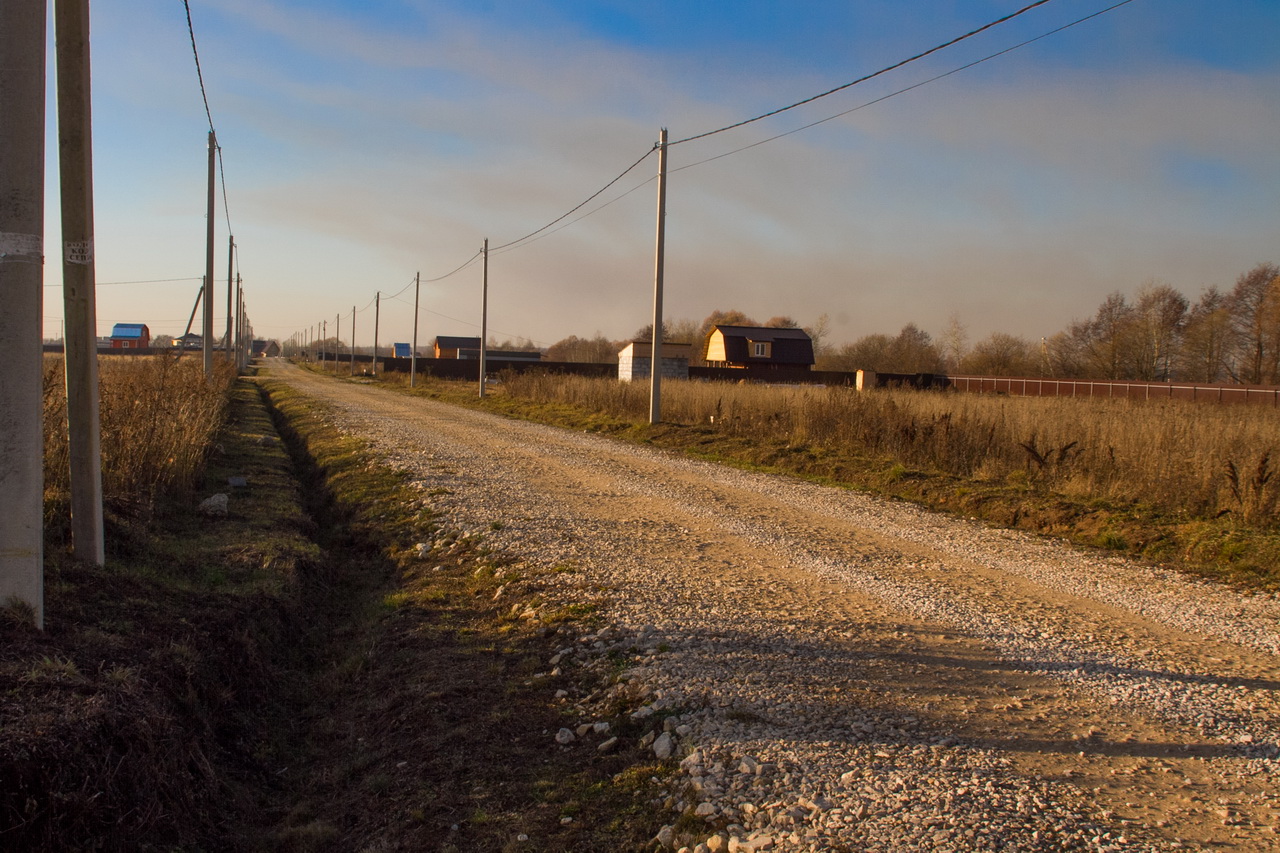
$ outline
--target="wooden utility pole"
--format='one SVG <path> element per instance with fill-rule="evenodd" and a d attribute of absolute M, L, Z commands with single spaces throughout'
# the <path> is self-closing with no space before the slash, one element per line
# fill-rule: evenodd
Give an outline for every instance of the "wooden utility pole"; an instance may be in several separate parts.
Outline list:
<path fill-rule="evenodd" d="M 665 222 L 666 188 L 667 128 L 661 128 L 658 145 L 658 193 L 655 262 L 654 309 L 651 355 L 651 385 L 649 422 L 654 425 L 661 422 L 661 399 L 660 395 L 662 366 L 662 340 Z"/>
<path fill-rule="evenodd" d="M 213 374 L 213 307 L 215 212 L 215 181 L 216 141 L 214 132 L 210 130 L 208 137 L 208 158 L 206 222 L 206 254 L 205 291 L 203 303 L 204 314 L 202 323 L 203 343 L 203 367 L 206 378 Z"/>
<path fill-rule="evenodd" d="M 420 284 L 420 272 L 415 273 L 415 305 L 411 355 L 410 388 L 416 387 L 416 363 L 417 357 L 418 335 L 419 296 Z"/>
<path fill-rule="evenodd" d="M 482 269 L 482 317 L 479 353 L 479 397 L 484 398 L 486 393 L 486 366 L 487 344 L 487 302 L 488 280 L 488 238 L 484 238 L 482 252 L 483 256 Z"/>
<path fill-rule="evenodd" d="M 224 349 L 227 360 L 232 362 L 233 354 L 233 299 L 233 275 L 235 244 L 233 235 L 229 235 L 227 278 L 227 316 Z"/>
<path fill-rule="evenodd" d="M 380 321 L 380 291 L 376 291 L 375 298 L 375 326 L 373 346 L 372 374 L 376 377 L 377 374 L 378 360 L 379 325 Z"/>
<path fill-rule="evenodd" d="M 0 133 L 0 290 L 6 305 L 0 313 L 0 433 L 0 483 L 4 483 L 6 509 L 0 513 L 0 604 L 18 600 L 31 607 L 36 627 L 43 628 L 43 585 L 42 286 L 45 152 L 46 0 L 1 0 L 0 5 Z"/>
<path fill-rule="evenodd" d="M 71 486 L 71 518 L 73 553 L 78 558 L 99 566 L 105 562 L 103 529 L 94 250 L 89 21 L 88 0 L 57 0 L 55 7 L 57 90 L 62 220 L 65 339 L 65 365 Z"/>

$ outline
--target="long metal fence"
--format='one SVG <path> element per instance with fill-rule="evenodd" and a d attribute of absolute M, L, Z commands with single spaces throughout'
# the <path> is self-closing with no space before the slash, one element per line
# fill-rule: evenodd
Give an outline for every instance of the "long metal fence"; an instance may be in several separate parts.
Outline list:
<path fill-rule="evenodd" d="M 1262 404 L 1280 408 L 1280 386 L 1254 386 L 1169 382 L 1146 382 L 975 376 L 953 376 L 940 377 L 945 386 L 962 392 L 1003 394 L 1011 396 L 1052 396 L 1113 398 L 1151 400 L 1172 399 L 1205 402 Z"/>

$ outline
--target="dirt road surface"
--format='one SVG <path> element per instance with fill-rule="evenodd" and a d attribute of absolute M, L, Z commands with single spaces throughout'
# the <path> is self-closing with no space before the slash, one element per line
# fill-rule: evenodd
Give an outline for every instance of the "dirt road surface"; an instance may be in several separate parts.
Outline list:
<path fill-rule="evenodd" d="M 1280 850 L 1280 632 L 1280 600 L 1270 595 L 1242 595 L 1152 568 L 842 490 L 719 466 L 591 435 L 513 421 L 280 366 L 272 373 L 331 406 L 341 427 L 367 439 L 396 466 L 411 471 L 425 498 L 455 525 L 534 566 L 557 566 L 545 608 L 591 605 L 602 628 L 566 646 L 547 671 L 608 655 L 619 664 L 621 683 L 607 695 L 563 698 L 573 722 L 591 723 L 607 702 L 630 701 L 633 719 L 654 722 L 652 748 L 681 761 L 667 803 L 707 823 L 703 837 L 681 843 L 707 850 Z"/>

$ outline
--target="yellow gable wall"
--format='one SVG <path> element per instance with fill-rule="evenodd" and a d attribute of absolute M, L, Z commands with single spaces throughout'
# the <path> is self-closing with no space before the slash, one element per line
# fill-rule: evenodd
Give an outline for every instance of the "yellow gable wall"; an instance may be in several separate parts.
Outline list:
<path fill-rule="evenodd" d="M 715 361 L 726 361 L 724 334 L 720 331 L 715 329 L 709 337 L 706 356 L 706 360 L 710 362 Z"/>

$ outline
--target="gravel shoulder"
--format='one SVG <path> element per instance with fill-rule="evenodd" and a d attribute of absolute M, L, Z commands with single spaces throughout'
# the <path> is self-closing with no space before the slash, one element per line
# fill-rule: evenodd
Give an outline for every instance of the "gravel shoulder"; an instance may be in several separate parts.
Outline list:
<path fill-rule="evenodd" d="M 1280 699 L 1280 600 L 1190 581 L 1172 572 L 1075 550 L 1055 541 L 991 528 L 842 490 L 728 468 L 596 436 L 514 421 L 281 366 L 272 374 L 333 406 L 341 427 L 359 435 L 419 483 L 424 497 L 452 523 L 529 562 L 558 567 L 545 606 L 593 605 L 602 629 L 563 650 L 548 669 L 631 648 L 616 695 L 587 697 L 575 709 L 588 724 L 606 701 L 629 700 L 634 715 L 655 720 L 654 747 L 681 761 L 667 800 L 673 811 L 705 821 L 704 844 L 718 831 L 738 850 L 1100 850 L 1195 849 L 1280 850 Z"/>

